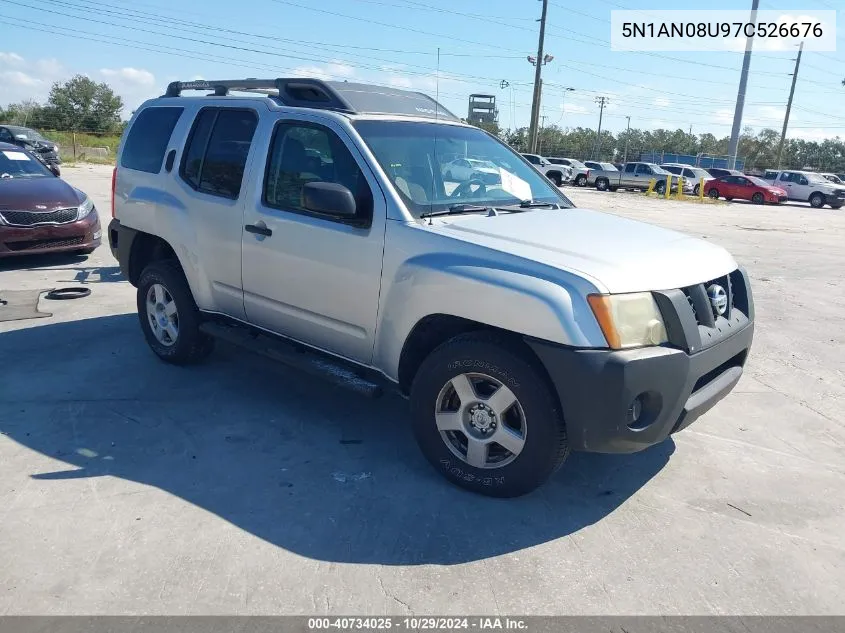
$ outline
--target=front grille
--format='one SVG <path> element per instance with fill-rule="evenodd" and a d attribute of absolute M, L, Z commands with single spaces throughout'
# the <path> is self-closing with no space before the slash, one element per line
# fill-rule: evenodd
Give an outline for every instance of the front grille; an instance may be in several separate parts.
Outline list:
<path fill-rule="evenodd" d="M 65 224 L 77 220 L 78 208 L 66 208 L 53 211 L 45 212 L 22 211 L 16 210 L 8 210 L 0 212 L 0 216 L 4 219 L 7 224 L 14 226 L 32 226 L 44 224 Z"/>
<path fill-rule="evenodd" d="M 733 308 L 733 298 L 731 274 L 699 284 L 682 289 L 692 309 L 697 324 L 709 327 L 713 327 L 717 318 L 721 315 L 728 319 Z M 724 314 L 718 315 L 708 294 L 708 289 L 713 285 L 720 286 L 727 295 L 727 306 Z"/>
<path fill-rule="evenodd" d="M 19 251 L 34 250 L 48 248 L 58 248 L 75 246 L 84 244 L 84 236 L 67 238 L 55 238 L 35 240 L 8 242 L 4 245 L 11 251 Z"/>

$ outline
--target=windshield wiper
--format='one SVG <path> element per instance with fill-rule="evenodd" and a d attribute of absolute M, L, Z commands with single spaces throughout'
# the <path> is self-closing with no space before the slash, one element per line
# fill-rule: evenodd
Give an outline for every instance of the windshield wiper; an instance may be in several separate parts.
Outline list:
<path fill-rule="evenodd" d="M 536 202 L 530 199 L 528 199 L 520 202 L 518 206 L 523 209 L 536 208 L 542 208 L 546 207 L 551 208 L 558 208 L 558 205 L 554 203 L 544 202 Z M 516 206 L 515 204 L 510 206 Z"/>
<path fill-rule="evenodd" d="M 447 210 L 433 211 L 419 215 L 421 219 L 440 216 L 455 215 L 466 213 L 486 212 L 490 210 L 489 206 L 476 205 L 463 203 L 451 205 Z"/>

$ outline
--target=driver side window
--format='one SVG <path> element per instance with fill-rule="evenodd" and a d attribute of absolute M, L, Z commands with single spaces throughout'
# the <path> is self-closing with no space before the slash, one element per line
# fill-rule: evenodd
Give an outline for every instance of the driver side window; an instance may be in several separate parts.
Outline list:
<path fill-rule="evenodd" d="M 637 166 L 636 171 L 637 174 L 643 174 L 647 175 L 653 173 L 651 167 L 647 165 L 646 165 L 641 164 Z"/>
<path fill-rule="evenodd" d="M 8 129 L 4 128 L 0 128 L 0 142 L 13 143 L 14 139 L 12 135 Z"/>
<path fill-rule="evenodd" d="M 808 185 L 809 183 L 808 179 L 804 176 L 802 175 L 798 175 L 798 184 L 803 185 Z"/>

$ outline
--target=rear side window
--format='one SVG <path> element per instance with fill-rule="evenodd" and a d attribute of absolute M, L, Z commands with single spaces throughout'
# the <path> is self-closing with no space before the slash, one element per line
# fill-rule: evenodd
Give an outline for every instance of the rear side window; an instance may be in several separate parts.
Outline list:
<path fill-rule="evenodd" d="M 167 146 L 174 128 L 183 111 L 182 107 L 151 107 L 142 111 L 134 121 L 128 133 L 121 158 L 121 167 L 151 173 L 159 173 Z"/>
<path fill-rule="evenodd" d="M 637 166 L 636 164 L 630 163 L 625 166 L 625 172 L 628 173 L 634 173 Z"/>
<path fill-rule="evenodd" d="M 257 115 L 250 110 L 219 108 L 208 108 L 200 111 L 194 123 L 180 166 L 180 176 L 193 188 L 202 192 L 227 198 L 236 199 L 239 195 L 246 163 L 257 122 Z"/>

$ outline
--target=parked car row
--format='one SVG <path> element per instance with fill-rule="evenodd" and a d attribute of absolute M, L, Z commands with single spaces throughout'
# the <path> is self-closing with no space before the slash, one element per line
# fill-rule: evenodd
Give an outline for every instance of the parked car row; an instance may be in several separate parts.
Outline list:
<path fill-rule="evenodd" d="M 61 162 L 58 144 L 48 140 L 35 130 L 20 126 L 2 124 L 0 128 L 0 143 L 6 143 L 26 149 L 56 175 L 60 175 L 60 166 Z"/>

